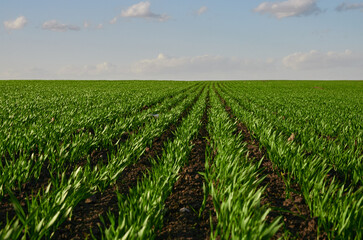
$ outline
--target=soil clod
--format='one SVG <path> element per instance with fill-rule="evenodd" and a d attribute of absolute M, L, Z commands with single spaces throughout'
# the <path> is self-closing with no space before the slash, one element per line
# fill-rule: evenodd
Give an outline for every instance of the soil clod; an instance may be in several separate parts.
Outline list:
<path fill-rule="evenodd" d="M 206 207 L 202 211 L 199 217 L 199 213 L 204 199 L 203 180 L 199 173 L 205 171 L 204 165 L 205 163 L 205 151 L 207 142 L 206 138 L 209 136 L 206 128 L 208 121 L 209 96 L 206 100 L 206 108 L 202 118 L 202 125 L 199 131 L 198 136 L 193 142 L 193 147 L 189 158 L 188 165 L 183 168 L 179 174 L 179 178 L 173 188 L 172 193 L 166 200 L 165 205 L 166 213 L 164 219 L 164 226 L 157 234 L 156 239 L 208 239 L 210 235 L 210 213 L 212 214 L 213 224 L 214 226 L 216 218 L 212 200 L 210 196 L 207 198 Z"/>

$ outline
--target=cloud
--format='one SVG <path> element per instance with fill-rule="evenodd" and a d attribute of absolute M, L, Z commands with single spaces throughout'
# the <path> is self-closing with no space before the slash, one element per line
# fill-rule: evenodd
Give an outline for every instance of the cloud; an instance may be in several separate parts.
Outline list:
<path fill-rule="evenodd" d="M 265 2 L 261 3 L 258 7 L 253 10 L 262 14 L 268 14 L 279 19 L 286 18 L 284 17 L 305 16 L 320 13 L 321 9 L 316 4 L 317 0 L 285 0 L 287 1 L 271 2 Z"/>
<path fill-rule="evenodd" d="M 58 66 L 45 66 L 39 67 L 23 66 L 18 66 L 9 67 L 2 68 L 0 65 L 0 79 L 73 79 L 91 79 L 89 80 L 98 79 L 120 79 L 124 72 L 120 67 L 109 62 L 103 62 L 98 64 L 78 65 L 68 65 L 60 67 Z"/>
<path fill-rule="evenodd" d="M 199 11 L 196 11 L 197 16 L 198 15 L 201 15 L 205 13 L 208 9 L 206 6 L 202 6 L 202 7 L 197 10 Z"/>
<path fill-rule="evenodd" d="M 185 79 L 192 80 L 209 80 L 214 79 L 218 80 L 235 79 L 297 79 L 311 79 L 361 79 L 363 72 L 363 56 L 356 54 L 349 50 L 341 52 L 322 52 L 313 50 L 305 53 L 294 53 L 278 59 L 271 58 L 259 59 L 242 58 L 208 55 L 177 57 L 170 56 L 160 53 L 156 58 L 144 59 L 131 64 L 130 71 L 127 75 L 137 79 L 168 79 L 181 80 Z"/>
<path fill-rule="evenodd" d="M 9 30 L 18 30 L 24 28 L 27 22 L 27 19 L 23 16 L 21 16 L 13 20 L 4 21 L 4 27 Z"/>
<path fill-rule="evenodd" d="M 1 71 L 1 68 L 0 70 L 0 79 L 51 79 L 51 77 L 55 75 L 50 71 L 46 69 L 38 67 L 32 67 L 26 66 L 28 67 L 22 66 L 15 66 L 8 68 L 7 67 L 5 71 Z"/>
<path fill-rule="evenodd" d="M 146 1 L 147 2 L 141 2 L 137 4 L 133 5 L 127 9 L 122 11 L 121 13 L 121 17 L 128 18 L 137 18 L 152 19 L 160 21 L 165 21 L 169 19 L 170 18 L 168 15 L 162 14 L 157 14 L 150 11 L 150 2 Z"/>
<path fill-rule="evenodd" d="M 108 22 L 111 24 L 115 24 L 117 22 L 118 18 L 119 17 L 115 17 Z"/>
<path fill-rule="evenodd" d="M 94 29 L 96 30 L 103 29 L 104 25 L 101 23 L 97 25 L 94 25 L 88 21 L 84 21 L 83 26 L 85 29 Z"/>
<path fill-rule="evenodd" d="M 363 3 L 347 4 L 349 3 L 344 3 L 340 4 L 340 5 L 336 7 L 336 11 L 342 12 L 343 11 L 354 10 L 359 9 L 363 9 Z"/>
<path fill-rule="evenodd" d="M 85 28 L 89 28 L 90 27 L 90 23 L 88 21 L 84 21 L 83 27 Z"/>
<path fill-rule="evenodd" d="M 356 55 L 350 50 L 346 50 L 343 52 L 335 52 L 331 51 L 326 53 L 313 50 L 312 51 L 303 53 L 304 52 L 300 52 L 294 53 L 283 58 L 282 62 L 285 67 L 296 70 L 322 69 L 335 68 L 345 68 L 361 66 L 363 67 L 363 58 Z"/>
<path fill-rule="evenodd" d="M 6 65 L 0 65 L 0 79 L 102 79 L 106 80 L 129 79 L 142 79 L 179 80 L 226 80 L 230 79 L 241 80 L 276 79 L 315 80 L 321 79 L 362 80 L 363 72 L 363 54 L 347 50 L 340 52 L 325 52 L 313 50 L 308 52 L 296 52 L 281 58 L 252 59 L 211 55 L 207 55 L 176 57 L 169 56 L 161 53 L 154 58 L 144 59 L 128 64 L 116 65 L 107 61 L 98 64 L 74 65 L 69 65 L 59 68 L 59 65 L 40 66 L 36 67 L 12 62 Z"/>
<path fill-rule="evenodd" d="M 245 59 L 230 57 L 208 55 L 204 55 L 188 57 L 171 57 L 161 53 L 156 58 L 140 60 L 131 66 L 131 71 L 142 78 L 175 79 L 221 79 L 232 78 L 236 79 L 246 77 L 250 77 L 253 75 L 258 74 L 264 71 L 268 71 L 274 68 L 275 61 L 272 59 L 265 60 Z"/>
<path fill-rule="evenodd" d="M 118 76 L 119 74 L 119 68 L 115 65 L 109 62 L 103 62 L 101 63 L 92 65 L 75 66 L 77 65 L 69 65 L 65 66 L 58 70 L 56 75 L 61 78 L 78 79 L 99 79 L 112 78 L 112 76 Z"/>
<path fill-rule="evenodd" d="M 80 27 L 73 25 L 59 23 L 58 21 L 54 20 L 50 20 L 43 23 L 42 27 L 44 30 L 48 30 L 60 32 L 64 32 L 70 30 L 75 31 L 79 31 L 80 29 Z M 89 25 L 88 23 L 84 24 L 84 25 L 88 26 Z"/>

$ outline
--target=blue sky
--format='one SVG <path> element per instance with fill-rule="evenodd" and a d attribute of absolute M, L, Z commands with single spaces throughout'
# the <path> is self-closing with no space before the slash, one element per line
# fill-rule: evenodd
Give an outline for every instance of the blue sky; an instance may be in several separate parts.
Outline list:
<path fill-rule="evenodd" d="M 215 0 L 152 0 L 146 1 L 122 0 L 3 0 L 0 3 L 0 79 L 173 79 L 177 80 L 240 79 L 363 79 L 363 1 L 353 0 L 269 0 L 231 0 L 227 1 Z"/>

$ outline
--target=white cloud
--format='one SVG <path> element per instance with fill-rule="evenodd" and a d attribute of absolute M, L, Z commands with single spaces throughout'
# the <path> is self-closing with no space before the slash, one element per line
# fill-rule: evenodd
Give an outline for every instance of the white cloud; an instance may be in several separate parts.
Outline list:
<path fill-rule="evenodd" d="M 67 65 L 62 67 L 56 66 L 50 66 L 34 67 L 21 65 L 17 66 L 3 68 L 0 65 L 0 79 L 73 79 L 91 79 L 89 80 L 98 79 L 120 79 L 124 72 L 120 67 L 113 64 L 109 62 L 103 62 L 98 64 L 78 65 Z"/>
<path fill-rule="evenodd" d="M 74 65 L 68 65 L 60 68 L 57 64 L 39 66 L 35 67 L 31 65 L 15 62 L 10 62 L 6 65 L 0 65 L 0 79 L 103 79 L 107 80 L 126 79 L 194 80 L 226 80 L 230 79 L 241 80 L 272 79 L 292 79 L 299 80 L 332 79 L 339 79 L 343 80 L 348 79 L 361 80 L 363 75 L 363 55 L 349 50 L 341 52 L 324 52 L 312 50 L 308 52 L 301 52 L 293 53 L 282 58 L 275 59 L 271 58 L 259 59 L 255 59 L 208 55 L 177 57 L 172 57 L 164 54 L 160 54 L 154 58 L 145 59 L 129 64 L 116 65 L 107 61 L 96 64 Z"/>
<path fill-rule="evenodd" d="M 162 14 L 157 14 L 150 11 L 150 2 L 146 1 L 147 2 L 141 2 L 137 4 L 133 5 L 127 9 L 122 11 L 121 14 L 122 17 L 127 18 L 135 18 L 154 19 L 160 21 L 165 21 L 169 19 L 170 18 L 168 15 Z"/>
<path fill-rule="evenodd" d="M 78 31 L 80 30 L 80 27 L 73 25 L 59 23 L 58 21 L 54 20 L 50 20 L 43 23 L 42 28 L 45 30 L 49 30 L 53 31 L 64 32 L 69 30 Z M 89 25 L 88 23 L 85 25 Z"/>
<path fill-rule="evenodd" d="M 363 3 L 359 3 L 351 4 L 347 3 L 344 3 L 340 4 L 340 5 L 336 7 L 336 11 L 340 11 L 338 12 L 351 10 L 362 9 L 363 11 Z"/>
<path fill-rule="evenodd" d="M 88 21 L 84 21 L 83 27 L 86 29 L 94 29 L 96 30 L 103 29 L 104 25 L 101 23 L 97 25 L 94 25 Z"/>
<path fill-rule="evenodd" d="M 180 57 L 172 57 L 161 53 L 155 58 L 140 60 L 131 65 L 131 72 L 136 79 L 171 79 L 180 80 L 184 79 L 193 80 L 209 80 L 214 79 L 218 80 L 235 79 L 298 79 L 361 79 L 363 72 L 363 56 L 356 54 L 349 50 L 342 52 L 329 52 L 325 53 L 314 50 L 306 53 L 295 53 L 279 59 L 270 58 L 262 59 L 253 59 L 207 55 Z"/>
<path fill-rule="evenodd" d="M 83 27 L 85 28 L 89 28 L 90 27 L 90 23 L 88 21 L 84 21 Z"/>
<path fill-rule="evenodd" d="M 9 30 L 18 30 L 24 28 L 27 22 L 27 19 L 23 16 L 21 16 L 13 20 L 4 21 L 4 27 Z"/>
<path fill-rule="evenodd" d="M 275 61 L 271 59 L 264 60 L 244 59 L 229 57 L 206 55 L 187 57 L 171 57 L 161 53 L 156 58 L 140 60 L 131 66 L 131 71 L 142 78 L 177 79 L 219 79 L 244 78 L 253 75 L 257 75 L 263 71 L 268 71 L 274 68 Z"/>
<path fill-rule="evenodd" d="M 68 65 L 58 70 L 56 75 L 60 78 L 77 79 L 108 79 L 113 77 L 111 76 L 117 76 L 120 70 L 117 66 L 109 62 L 104 62 L 99 64 L 78 66 L 74 65 Z"/>
<path fill-rule="evenodd" d="M 361 66 L 363 67 L 363 58 L 356 55 L 350 50 L 346 50 L 343 52 L 335 52 L 331 51 L 326 53 L 313 50 L 312 51 L 303 53 L 304 52 L 300 52 L 294 53 L 283 58 L 282 62 L 285 67 L 296 70 L 322 69 L 333 68 L 345 68 Z"/>
<path fill-rule="evenodd" d="M 262 14 L 270 14 L 270 15 L 279 19 L 287 17 L 299 16 L 303 16 L 315 14 L 321 12 L 320 8 L 316 5 L 317 0 L 285 0 L 287 1 L 271 2 L 265 2 L 261 3 L 258 7 L 253 10 L 256 12 L 258 12 Z"/>
<path fill-rule="evenodd" d="M 112 20 L 111 19 L 109 23 L 111 24 L 115 24 L 117 22 L 118 18 L 119 17 L 114 17 Z"/>
<path fill-rule="evenodd" d="M 198 15 L 201 15 L 205 13 L 208 9 L 206 6 L 202 6 L 202 7 L 197 10 L 199 11 L 196 11 L 197 16 Z"/>
<path fill-rule="evenodd" d="M 6 69 L 5 71 L 0 69 L 0 79 L 52 79 L 50 78 L 55 75 L 54 74 L 52 75 L 51 71 L 49 71 L 46 69 L 38 67 L 20 66 L 15 66 L 15 63 L 14 66 Z"/>

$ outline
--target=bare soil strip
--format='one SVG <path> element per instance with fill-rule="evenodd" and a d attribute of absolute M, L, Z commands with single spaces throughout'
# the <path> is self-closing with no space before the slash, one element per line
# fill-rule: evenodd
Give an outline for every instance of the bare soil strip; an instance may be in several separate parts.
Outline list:
<path fill-rule="evenodd" d="M 206 107 L 202 119 L 202 125 L 199 130 L 197 138 L 193 142 L 193 148 L 192 148 L 189 160 L 188 165 L 183 168 L 179 174 L 179 177 L 173 188 L 172 193 L 166 200 L 165 204 L 166 212 L 164 219 L 164 226 L 157 234 L 156 239 L 207 239 L 210 235 L 210 213 L 214 214 L 214 219 L 216 220 L 213 204 L 211 197 L 207 198 L 206 206 L 199 218 L 199 210 L 202 206 L 204 197 L 203 184 L 203 178 L 198 172 L 205 172 L 205 153 L 207 141 L 206 139 L 209 135 L 206 129 L 208 121 L 209 95 L 206 99 Z"/>
<path fill-rule="evenodd" d="M 100 216 L 102 216 L 106 219 L 106 213 L 109 211 L 116 215 L 119 210 L 118 208 L 116 191 L 117 191 L 124 195 L 129 194 L 130 189 L 136 187 L 138 181 L 142 181 L 143 177 L 149 173 L 152 169 L 151 159 L 156 159 L 162 155 L 164 143 L 172 139 L 175 131 L 182 121 L 189 113 L 194 104 L 199 98 L 200 94 L 199 93 L 193 101 L 179 117 L 176 123 L 173 124 L 159 137 L 154 138 L 151 148 L 146 148 L 145 152 L 141 157 L 138 162 L 127 167 L 125 169 L 115 185 L 111 186 L 101 193 L 99 192 L 93 196 L 78 204 L 73 212 L 72 219 L 64 222 L 58 229 L 55 234 L 54 239 L 83 239 L 90 235 L 90 229 L 95 237 L 100 240 L 101 234 L 99 226 L 103 225 L 100 220 Z M 203 88 L 200 93 L 205 89 Z"/>
<path fill-rule="evenodd" d="M 41 188 L 45 189 L 49 182 L 51 178 L 49 170 L 47 168 L 48 164 L 43 164 L 41 170 L 40 177 L 35 181 L 30 181 L 26 183 L 22 184 L 22 191 L 17 190 L 13 191 L 14 196 L 17 198 L 23 208 L 26 206 L 26 199 L 30 199 L 33 193 L 37 193 Z M 0 228 L 6 225 L 7 219 L 12 220 L 16 215 L 13 205 L 10 200 L 10 196 L 6 193 L 0 200 Z M 23 210 L 26 212 L 26 209 Z"/>
<path fill-rule="evenodd" d="M 92 229 L 92 233 L 98 238 L 102 237 L 99 228 L 102 224 L 99 218 L 102 214 L 106 218 L 106 213 L 110 211 L 115 214 L 118 212 L 117 198 L 116 191 L 120 192 L 122 194 L 127 195 L 130 189 L 135 187 L 138 181 L 142 180 L 144 174 L 151 170 L 151 166 L 150 159 L 153 158 L 161 157 L 164 142 L 173 137 L 173 133 L 176 129 L 175 125 L 171 125 L 162 135 L 162 136 L 154 138 L 153 142 L 151 147 L 146 149 L 145 154 L 141 156 L 140 160 L 136 163 L 125 168 L 122 174 L 115 185 L 111 186 L 101 193 L 99 192 L 84 201 L 79 203 L 75 209 L 74 208 L 72 219 L 63 223 L 55 234 L 55 239 L 83 239 L 90 235 L 90 229 Z"/>
<path fill-rule="evenodd" d="M 267 222 L 272 223 L 277 217 L 282 216 L 284 224 L 272 239 L 277 239 L 286 235 L 293 238 L 302 239 L 316 239 L 318 234 L 317 231 L 317 218 L 310 217 L 310 210 L 303 197 L 300 193 L 300 187 L 296 184 L 292 184 L 288 192 L 285 184 L 278 169 L 274 168 L 272 162 L 265 157 L 262 162 L 260 176 L 266 176 L 262 182 L 261 187 L 267 186 L 262 198 L 261 204 L 269 207 L 273 210 L 268 215 L 266 219 Z M 231 107 L 227 105 L 225 101 L 216 90 L 215 90 L 230 117 L 237 122 L 237 134 L 241 133 L 249 151 L 249 157 L 256 162 L 260 161 L 265 155 L 265 149 L 260 147 L 259 142 L 252 138 L 251 134 L 247 127 L 236 118 L 232 111 Z M 326 239 L 325 235 L 320 234 L 320 239 Z"/>

